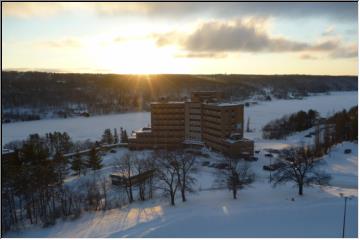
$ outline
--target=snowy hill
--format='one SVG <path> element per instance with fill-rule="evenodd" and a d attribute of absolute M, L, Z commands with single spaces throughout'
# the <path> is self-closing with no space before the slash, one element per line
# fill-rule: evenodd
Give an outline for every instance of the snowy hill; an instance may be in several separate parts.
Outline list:
<path fill-rule="evenodd" d="M 85 213 L 81 218 L 74 221 L 59 222 L 53 227 L 43 229 L 39 228 L 17 233 L 11 232 L 5 237 L 340 237 L 342 228 L 343 200 L 337 195 L 344 190 L 331 187 L 306 189 L 306 194 L 302 197 L 297 197 L 296 189 L 286 186 L 273 189 L 269 184 L 256 183 L 251 187 L 240 192 L 238 201 L 231 199 L 231 195 L 227 190 L 211 191 L 203 191 L 191 196 L 189 201 L 185 203 L 180 203 L 175 207 L 170 207 L 167 201 L 152 201 L 144 203 L 136 203 L 121 209 L 115 209 L 104 212 Z M 346 237 L 357 237 L 357 198 L 349 202 L 348 209 Z M 346 190 L 352 194 L 356 194 L 356 190 Z"/>
<path fill-rule="evenodd" d="M 175 207 L 171 207 L 168 200 L 157 193 L 154 199 L 143 202 L 137 201 L 132 204 L 106 211 L 84 212 L 77 220 L 58 220 L 55 225 L 47 228 L 29 226 L 17 232 L 7 232 L 5 237 L 341 237 L 344 200 L 340 197 L 340 193 L 355 197 L 348 202 L 346 232 L 346 237 L 357 237 L 358 233 L 358 149 L 358 144 L 353 142 L 345 142 L 332 147 L 329 153 L 324 158 L 323 170 L 333 175 L 329 186 L 323 187 L 316 186 L 304 189 L 304 196 L 298 197 L 296 188 L 291 183 L 274 188 L 269 182 L 269 172 L 262 169 L 263 165 L 269 164 L 269 159 L 265 155 L 271 149 L 282 149 L 290 146 L 313 143 L 313 138 L 304 138 L 312 129 L 296 133 L 283 140 L 266 140 L 261 138 L 261 128 L 266 123 L 285 114 L 312 108 L 319 111 L 323 116 L 330 112 L 352 107 L 357 104 L 357 92 L 350 93 L 334 93 L 330 95 L 309 97 L 304 100 L 280 100 L 265 102 L 245 108 L 246 119 L 250 115 L 252 132 L 245 133 L 245 137 L 254 139 L 257 161 L 251 163 L 251 169 L 256 175 L 255 182 L 249 187 L 239 191 L 237 200 L 233 200 L 230 192 L 225 189 L 215 189 L 216 169 L 202 165 L 203 162 L 216 163 L 224 157 L 219 153 L 209 152 L 209 157 L 197 156 L 198 171 L 195 176 L 197 180 L 195 193 L 189 194 L 187 203 L 182 203 L 178 197 Z M 105 128 L 118 127 L 122 126 L 129 131 L 146 125 L 150 122 L 149 113 L 136 113 L 88 118 L 78 118 L 62 120 L 44 120 L 31 122 L 3 124 L 3 142 L 25 138 L 30 132 L 68 131 L 75 140 L 88 138 L 97 139 Z M 130 150 L 123 148 L 117 148 L 115 153 L 108 152 L 102 158 L 104 167 L 96 172 L 96 176 L 108 178 L 114 170 L 113 164 Z M 65 181 L 65 185 L 82 192 L 82 184 L 94 176 L 90 173 L 85 176 L 69 176 Z M 109 192 L 109 198 L 116 198 L 119 194 L 116 188 L 112 187 Z M 344 154 L 345 149 L 351 149 L 351 153 Z M 151 151 L 142 151 L 145 156 Z"/>
<path fill-rule="evenodd" d="M 144 202 L 140 202 L 106 211 L 86 212 L 78 219 L 71 221 L 60 221 L 52 227 L 46 228 L 32 228 L 18 232 L 10 232 L 5 237 L 341 237 L 344 200 L 340 197 L 340 193 L 350 196 L 356 196 L 348 204 L 348 209 L 346 233 L 346 237 L 356 237 L 358 233 L 357 200 L 357 144 L 347 142 L 336 146 L 324 158 L 326 162 L 325 168 L 334 178 L 332 186 L 324 187 L 315 186 L 311 188 L 305 188 L 304 196 L 298 196 L 296 188 L 290 184 L 274 188 L 268 181 L 268 172 L 262 170 L 262 166 L 268 163 L 263 150 L 258 154 L 259 160 L 251 163 L 251 168 L 256 174 L 256 180 L 253 185 L 240 191 L 237 200 L 233 200 L 228 190 L 210 190 L 216 177 L 216 169 L 204 166 L 199 168 L 197 175 L 197 192 L 188 196 L 188 202 L 182 203 L 179 198 L 175 207 L 170 206 L 167 199 L 157 197 L 156 199 Z M 112 171 L 111 164 L 129 150 L 119 148 L 116 153 L 109 153 L 104 158 L 105 167 L 101 171 L 101 175 L 105 176 Z M 92 176 L 91 174 L 84 177 L 68 179 L 67 184 L 73 187 L 78 187 L 81 181 Z M 216 162 L 221 158 L 220 154 L 212 153 L 209 161 Z M 352 154 L 345 155 L 342 150 L 352 148 Z M 340 168 L 338 159 L 345 159 Z M 200 157 L 196 160 L 200 163 L 206 159 Z M 111 192 L 116 195 L 116 190 Z"/>

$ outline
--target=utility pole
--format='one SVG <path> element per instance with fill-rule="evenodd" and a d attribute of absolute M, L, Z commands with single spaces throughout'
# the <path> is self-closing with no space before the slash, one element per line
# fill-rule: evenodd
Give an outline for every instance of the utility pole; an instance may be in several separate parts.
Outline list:
<path fill-rule="evenodd" d="M 340 193 L 340 196 L 343 197 L 344 197 L 344 208 L 343 223 L 342 234 L 342 238 L 345 238 L 345 234 L 346 218 L 347 202 L 348 199 L 351 200 L 351 197 L 346 196 L 345 197 L 343 193 Z"/>
<path fill-rule="evenodd" d="M 268 156 L 269 160 L 269 181 L 271 184 L 272 180 L 272 173 L 271 175 L 272 169 L 271 171 L 272 160 L 271 162 L 272 157 L 270 156 Z"/>
<path fill-rule="evenodd" d="M 270 169 L 271 167 L 270 172 L 270 179 L 269 179 L 271 184 L 272 180 L 272 174 L 271 176 L 272 169 L 271 171 L 272 167 L 271 169 L 272 163 L 271 159 L 272 161 L 272 157 L 270 157 Z"/>

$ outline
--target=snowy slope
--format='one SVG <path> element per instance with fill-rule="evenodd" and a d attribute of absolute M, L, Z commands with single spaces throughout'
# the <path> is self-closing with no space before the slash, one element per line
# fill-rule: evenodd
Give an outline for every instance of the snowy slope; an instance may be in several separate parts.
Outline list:
<path fill-rule="evenodd" d="M 338 194 L 354 195 L 354 199 L 349 201 L 346 233 L 347 237 L 356 237 L 358 233 L 357 198 L 358 144 L 346 142 L 333 147 L 328 155 L 324 156 L 325 164 L 322 169 L 332 174 L 331 186 L 306 188 L 302 197 L 297 196 L 297 189 L 290 184 L 273 188 L 269 181 L 269 172 L 262 170 L 262 166 L 269 163 L 269 158 L 264 157 L 268 148 L 280 149 L 294 145 L 312 143 L 314 139 L 303 137 L 312 129 L 294 134 L 283 140 L 265 140 L 261 138 L 261 127 L 271 120 L 301 110 L 315 109 L 325 116 L 327 112 L 349 108 L 357 104 L 357 92 L 333 93 L 329 96 L 316 96 L 301 100 L 279 100 L 261 103 L 245 109 L 245 114 L 250 115 L 251 127 L 256 129 L 251 133 L 245 133 L 246 137 L 255 139 L 255 148 L 261 152 L 255 155 L 259 158 L 257 162 L 251 162 L 251 169 L 256 175 L 256 182 L 248 188 L 239 191 L 237 200 L 232 200 L 229 190 L 214 190 L 217 169 L 201 166 L 203 161 L 218 162 L 223 158 L 221 154 L 211 152 L 209 158 L 197 157 L 198 165 L 196 192 L 188 197 L 188 202 L 182 204 L 178 198 L 176 207 L 170 207 L 167 199 L 160 198 L 160 193 L 156 194 L 156 198 L 150 201 L 133 203 L 120 209 L 94 212 L 86 212 L 77 220 L 59 221 L 56 225 L 48 228 L 34 227 L 18 232 L 7 233 L 5 237 L 341 237 L 344 200 Z M 45 132 L 58 130 L 65 131 L 69 130 L 70 134 L 74 139 L 99 138 L 105 128 L 124 126 L 128 131 L 147 125 L 150 121 L 148 113 L 133 113 L 98 117 L 58 120 L 44 120 L 32 122 L 3 124 L 3 139 L 14 139 L 26 137 L 29 130 Z M 113 163 L 129 150 L 122 148 L 116 148 L 116 153 L 107 153 L 103 158 L 104 168 L 97 172 L 98 177 L 107 177 L 114 171 Z M 66 181 L 67 186 L 81 190 L 81 183 L 91 178 L 91 173 L 81 177 L 69 177 Z M 117 195 L 117 189 L 111 188 L 110 195 Z M 352 149 L 352 154 L 344 154 L 344 149 Z M 40 122 L 46 123 L 42 128 Z M 150 154 L 149 150 L 142 154 Z"/>
<path fill-rule="evenodd" d="M 287 185 L 273 189 L 269 184 L 256 183 L 250 188 L 240 191 L 238 200 L 231 199 L 231 194 L 227 190 L 213 191 L 204 191 L 191 195 L 187 203 L 178 203 L 176 207 L 170 207 L 166 201 L 151 201 L 143 203 L 135 203 L 128 207 L 102 212 L 85 213 L 82 217 L 74 221 L 58 222 L 55 226 L 44 229 L 39 228 L 17 233 L 11 232 L 6 237 L 147 237 L 340 237 L 342 228 L 343 201 L 338 194 L 341 190 L 329 187 L 324 190 L 317 188 L 305 189 L 304 197 L 297 197 L 296 190 Z M 357 237 L 357 199 L 349 200 L 346 233 L 346 237 Z"/>
<path fill-rule="evenodd" d="M 153 201 L 137 202 L 119 209 L 114 209 L 103 212 L 86 212 L 79 219 L 72 221 L 60 221 L 54 226 L 46 229 L 35 227 L 17 233 L 13 232 L 8 233 L 5 237 L 340 237 L 344 201 L 340 197 L 340 193 L 356 197 L 349 201 L 347 221 L 346 236 L 357 237 L 357 230 L 357 144 L 347 142 L 334 147 L 324 159 L 326 163 L 323 168 L 332 175 L 334 180 L 329 187 L 309 187 L 304 189 L 304 196 L 298 197 L 296 187 L 290 184 L 273 188 L 269 181 L 269 172 L 262 170 L 262 166 L 269 163 L 269 159 L 264 156 L 265 150 L 256 155 L 260 160 L 251 163 L 251 169 L 256 175 L 256 182 L 248 188 L 239 191 L 237 200 L 233 200 L 231 193 L 227 190 L 213 190 L 217 169 L 201 166 L 202 161 L 218 162 L 222 159 L 221 155 L 217 153 L 211 153 L 210 158 L 198 157 L 198 168 L 196 188 L 197 192 L 188 196 L 188 202 L 184 203 L 178 198 L 176 207 L 170 207 L 167 199 L 161 198 L 159 192 Z M 104 168 L 96 174 L 106 177 L 113 171 L 112 164 L 129 150 L 122 148 L 118 148 L 115 153 L 109 153 L 103 157 Z M 92 173 L 80 178 L 70 176 L 65 183 L 69 186 L 80 189 L 82 182 L 92 177 Z M 350 147 L 354 153 L 345 156 L 343 150 Z M 109 194 L 118 194 L 114 187 Z M 146 150 L 143 155 L 150 154 Z M 342 163 L 338 159 L 345 159 Z"/>
<path fill-rule="evenodd" d="M 332 177 L 330 184 L 334 186 L 349 188 L 358 188 L 358 145 L 354 143 L 350 142 L 344 142 L 337 145 L 332 148 L 329 154 L 324 157 L 325 162 L 326 160 L 326 165 L 324 166 L 324 170 L 330 173 Z M 344 149 L 351 149 L 351 154 L 344 154 Z"/>

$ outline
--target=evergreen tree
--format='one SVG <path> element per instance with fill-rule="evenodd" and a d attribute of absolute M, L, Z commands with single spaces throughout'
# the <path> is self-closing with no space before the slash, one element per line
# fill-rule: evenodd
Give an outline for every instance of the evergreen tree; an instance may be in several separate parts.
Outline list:
<path fill-rule="evenodd" d="M 54 156 L 53 157 L 53 162 L 56 174 L 57 174 L 58 180 L 61 184 L 62 183 L 66 176 L 67 172 L 67 161 L 63 154 L 60 152 L 56 152 Z"/>
<path fill-rule="evenodd" d="M 75 155 L 71 165 L 71 169 L 75 172 L 76 172 L 77 175 L 80 176 L 81 171 L 83 167 L 83 162 L 80 154 L 78 150 L 77 151 Z"/>
<path fill-rule="evenodd" d="M 123 143 L 124 143 L 124 131 L 122 127 L 120 127 L 120 142 Z"/>
<path fill-rule="evenodd" d="M 331 146 L 331 139 L 330 128 L 329 124 L 326 124 L 324 130 L 324 142 L 323 144 L 325 153 L 328 153 L 328 151 Z"/>
<path fill-rule="evenodd" d="M 318 123 L 315 128 L 314 144 L 315 150 L 315 155 L 317 156 L 321 156 L 321 148 L 322 148 L 320 140 L 320 127 Z"/>
<path fill-rule="evenodd" d="M 95 147 L 92 147 L 89 153 L 88 163 L 88 167 L 92 169 L 93 171 L 101 169 L 103 167 L 101 162 L 101 157 L 99 156 L 97 151 Z"/>
<path fill-rule="evenodd" d="M 105 130 L 102 137 L 102 142 L 108 144 L 112 144 L 114 142 L 114 138 L 112 134 L 110 129 L 105 129 Z"/>
<path fill-rule="evenodd" d="M 117 131 L 116 127 L 115 129 L 114 127 L 114 142 L 115 144 L 119 142 L 119 137 Z"/>
<path fill-rule="evenodd" d="M 250 132 L 250 119 L 248 116 L 247 127 L 246 131 L 249 132 Z"/>
<path fill-rule="evenodd" d="M 122 133 L 121 138 L 121 142 L 124 143 L 128 143 L 128 136 L 126 130 L 123 130 Z"/>

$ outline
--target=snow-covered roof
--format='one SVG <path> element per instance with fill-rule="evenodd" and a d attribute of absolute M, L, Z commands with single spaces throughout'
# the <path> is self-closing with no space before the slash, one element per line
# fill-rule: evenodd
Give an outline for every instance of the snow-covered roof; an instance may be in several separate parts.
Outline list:
<path fill-rule="evenodd" d="M 2 154 L 7 154 L 15 152 L 14 151 L 9 149 L 3 148 L 2 150 Z"/>
<path fill-rule="evenodd" d="M 183 143 L 186 144 L 191 144 L 200 145 L 204 145 L 204 143 L 202 141 L 193 139 L 185 139 Z"/>
<path fill-rule="evenodd" d="M 151 104 L 183 104 L 186 102 L 182 101 L 168 101 L 164 100 L 166 101 L 159 101 L 151 102 Z"/>
<path fill-rule="evenodd" d="M 147 133 L 151 133 L 152 131 L 150 127 L 144 127 L 142 128 L 141 128 L 137 130 L 133 131 L 136 133 L 141 133 L 146 132 Z"/>
<path fill-rule="evenodd" d="M 234 106 L 241 106 L 244 104 L 238 103 L 234 103 L 220 102 L 221 103 L 217 102 L 213 102 L 215 103 L 205 103 L 208 105 L 223 107 Z"/>
<path fill-rule="evenodd" d="M 238 142 L 251 142 L 253 141 L 245 138 L 237 139 L 233 139 L 227 138 L 226 141 L 227 142 L 232 144 Z"/>

